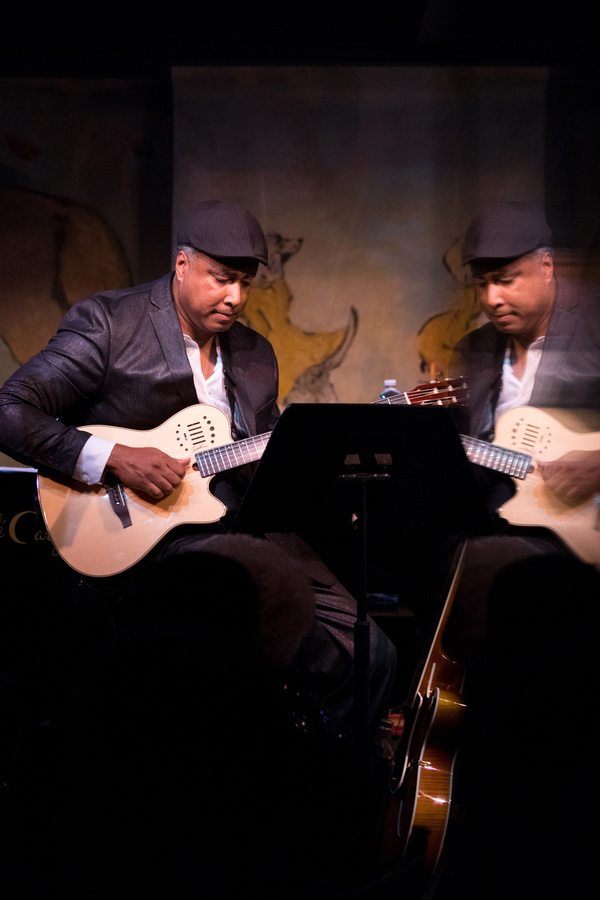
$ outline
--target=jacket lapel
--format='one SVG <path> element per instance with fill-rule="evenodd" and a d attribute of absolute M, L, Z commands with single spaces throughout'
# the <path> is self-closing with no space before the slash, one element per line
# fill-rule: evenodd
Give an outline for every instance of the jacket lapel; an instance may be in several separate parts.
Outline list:
<path fill-rule="evenodd" d="M 232 412 L 232 429 L 235 440 L 257 433 L 254 408 L 247 395 L 248 380 L 236 364 L 240 359 L 240 353 L 236 351 L 236 326 L 234 325 L 230 330 L 219 335 L 219 339 L 224 370 L 225 385 Z"/>
<path fill-rule="evenodd" d="M 544 347 L 531 398 L 529 402 L 531 406 L 545 405 L 538 385 L 543 385 L 543 395 L 552 395 L 555 386 L 558 382 L 558 377 L 569 360 L 569 348 L 576 322 L 576 317 L 571 313 L 578 303 L 576 297 L 567 284 L 558 282 L 555 302 L 544 343 Z"/>
<path fill-rule="evenodd" d="M 181 408 L 196 404 L 198 400 L 194 386 L 191 368 L 188 361 L 180 325 L 177 316 L 170 289 L 171 275 L 167 275 L 156 282 L 152 289 L 149 315 L 166 362 L 172 377 L 174 389 L 181 400 Z"/>

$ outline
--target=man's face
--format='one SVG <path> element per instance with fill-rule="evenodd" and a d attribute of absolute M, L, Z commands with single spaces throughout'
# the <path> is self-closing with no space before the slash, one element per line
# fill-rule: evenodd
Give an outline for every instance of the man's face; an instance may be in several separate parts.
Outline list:
<path fill-rule="evenodd" d="M 555 292 L 552 257 L 550 253 L 538 254 L 534 253 L 525 255 L 498 268 L 488 270 L 488 266 L 478 261 L 472 264 L 472 269 L 478 296 L 482 309 L 499 332 L 532 341 L 545 334 L 547 322 L 550 315 Z"/>
<path fill-rule="evenodd" d="M 201 345 L 212 336 L 228 330 L 242 313 L 245 307 L 257 265 L 253 260 L 235 262 L 236 269 L 201 253 L 190 255 L 180 250 L 177 257 L 173 282 L 173 294 L 182 329 Z"/>

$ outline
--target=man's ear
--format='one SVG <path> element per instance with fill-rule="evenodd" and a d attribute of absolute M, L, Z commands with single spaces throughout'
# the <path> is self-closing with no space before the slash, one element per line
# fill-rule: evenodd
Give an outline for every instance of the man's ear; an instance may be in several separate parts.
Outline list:
<path fill-rule="evenodd" d="M 550 252 L 546 252 L 543 256 L 541 262 L 541 268 L 548 283 L 552 280 L 554 273 L 554 266 L 553 257 Z"/>
<path fill-rule="evenodd" d="M 179 250 L 175 262 L 175 276 L 179 282 L 180 281 L 187 268 L 190 264 L 189 258 L 183 250 Z"/>

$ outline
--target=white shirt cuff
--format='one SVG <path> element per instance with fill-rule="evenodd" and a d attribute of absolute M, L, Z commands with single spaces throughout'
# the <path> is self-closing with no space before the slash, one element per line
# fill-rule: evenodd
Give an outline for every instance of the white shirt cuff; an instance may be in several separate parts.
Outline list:
<path fill-rule="evenodd" d="M 73 474 L 74 479 L 90 485 L 100 484 L 109 457 L 115 444 L 111 441 L 91 435 L 80 452 Z"/>

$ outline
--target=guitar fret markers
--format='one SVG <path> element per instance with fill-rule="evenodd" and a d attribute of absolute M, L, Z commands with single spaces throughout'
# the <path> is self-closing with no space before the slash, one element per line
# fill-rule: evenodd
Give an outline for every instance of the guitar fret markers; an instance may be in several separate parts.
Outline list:
<path fill-rule="evenodd" d="M 195 458 L 200 474 L 205 477 L 260 459 L 272 433 L 267 433 L 195 454 Z"/>
<path fill-rule="evenodd" d="M 531 456 L 515 451 L 465 436 L 461 436 L 461 441 L 468 458 L 471 462 L 485 467 L 523 480 L 530 469 L 532 461 Z"/>

